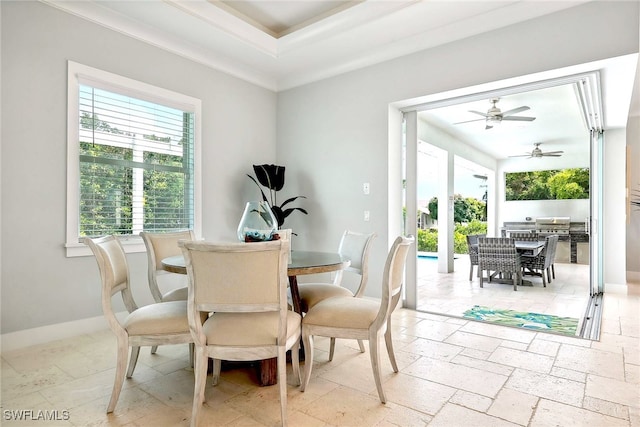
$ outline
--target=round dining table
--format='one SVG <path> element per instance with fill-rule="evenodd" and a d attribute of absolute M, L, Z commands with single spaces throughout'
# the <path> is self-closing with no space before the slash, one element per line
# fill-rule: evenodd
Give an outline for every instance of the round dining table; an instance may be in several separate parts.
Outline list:
<path fill-rule="evenodd" d="M 298 288 L 297 276 L 304 275 L 332 272 L 345 269 L 350 265 L 350 260 L 335 252 L 300 251 L 296 250 L 291 251 L 290 261 L 288 265 L 288 274 L 294 311 L 301 313 L 301 303 Z M 163 269 L 170 272 L 182 274 L 187 274 L 185 261 L 183 255 L 177 255 L 162 259 L 161 264 Z"/>
<path fill-rule="evenodd" d="M 324 252 L 292 250 L 288 266 L 288 276 L 293 308 L 295 312 L 302 314 L 300 297 L 298 287 L 297 276 L 304 275 L 326 273 L 345 269 L 350 265 L 351 261 L 338 253 L 334 252 Z M 260 364 L 260 382 L 262 386 L 277 384 L 277 359 L 270 359 L 262 360 Z M 180 274 L 187 274 L 185 259 L 182 255 L 178 255 L 165 258 L 161 260 L 162 268 L 167 271 Z M 304 361 L 304 352 L 301 346 L 300 358 Z"/>

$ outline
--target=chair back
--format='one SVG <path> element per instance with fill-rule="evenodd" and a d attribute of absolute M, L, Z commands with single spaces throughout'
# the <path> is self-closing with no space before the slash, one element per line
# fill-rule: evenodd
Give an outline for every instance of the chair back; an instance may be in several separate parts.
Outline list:
<path fill-rule="evenodd" d="M 476 234 L 474 235 L 467 235 L 466 237 L 468 249 L 468 253 L 470 257 L 471 264 L 478 264 L 478 239 L 482 237 L 482 238 L 486 237 L 486 234 Z"/>
<path fill-rule="evenodd" d="M 545 247 L 545 257 L 544 268 L 550 267 L 555 262 L 556 250 L 559 239 L 559 235 L 551 235 L 547 237 Z"/>
<path fill-rule="evenodd" d="M 280 322 L 279 343 L 286 338 L 287 294 L 288 278 L 287 271 L 290 240 L 281 239 L 276 241 L 244 243 L 216 243 L 189 241 L 180 241 L 184 255 L 189 280 L 187 305 L 190 327 L 196 334 L 196 344 L 205 345 L 206 341 L 202 328 L 200 312 L 241 312 L 245 313 L 254 312 L 280 311 Z"/>
<path fill-rule="evenodd" d="M 103 312 L 112 330 L 119 331 L 123 329 L 116 317 L 112 305 L 112 296 L 120 291 L 124 303 L 127 309 L 130 313 L 134 311 L 138 308 L 133 298 L 130 287 L 130 281 L 129 270 L 125 252 L 120 242 L 115 236 L 110 235 L 105 237 L 95 238 L 84 238 L 84 243 L 90 247 L 96 259 L 99 268 L 102 285 L 102 304 Z"/>
<path fill-rule="evenodd" d="M 406 261 L 410 246 L 414 241 L 414 236 L 404 236 L 397 237 L 389 251 L 384 267 L 382 285 L 382 297 L 380 310 L 373 324 L 379 326 L 386 322 L 396 307 L 401 296 L 405 276 L 404 276 Z"/>
<path fill-rule="evenodd" d="M 539 237 L 538 233 L 532 232 L 510 232 L 509 234 L 509 238 L 513 239 L 515 241 L 533 241 L 544 240 Z"/>
<path fill-rule="evenodd" d="M 160 266 L 161 260 L 168 257 L 179 255 L 182 253 L 178 243 L 179 240 L 195 240 L 195 236 L 192 230 L 187 231 L 160 233 L 141 232 L 140 234 L 146 246 L 148 261 L 148 279 L 150 290 L 156 302 L 162 302 L 163 296 L 158 283 L 158 273 L 162 272 L 162 274 L 168 273 L 163 270 Z"/>
<path fill-rule="evenodd" d="M 479 238 L 478 249 L 479 266 L 483 270 L 489 270 L 507 272 L 518 272 L 520 269 L 520 256 L 515 246 L 515 240 L 510 238 L 484 237 L 486 238 Z"/>
<path fill-rule="evenodd" d="M 346 271 L 359 275 L 360 279 L 357 290 L 354 294 L 357 298 L 364 293 L 368 279 L 368 273 L 369 255 L 372 241 L 377 236 L 376 233 L 367 234 L 354 232 L 346 229 L 341 239 L 338 250 L 339 254 L 344 257 L 349 259 L 351 263 L 346 269 L 337 271 L 334 280 L 334 284 L 340 285 L 343 279 L 343 273 Z"/>

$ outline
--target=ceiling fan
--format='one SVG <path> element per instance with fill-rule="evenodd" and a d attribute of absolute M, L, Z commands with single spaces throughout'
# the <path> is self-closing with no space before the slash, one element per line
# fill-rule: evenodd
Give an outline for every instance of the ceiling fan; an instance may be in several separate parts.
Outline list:
<path fill-rule="evenodd" d="M 469 110 L 469 112 L 483 116 L 483 118 L 471 120 L 456 123 L 454 124 L 459 124 L 483 120 L 486 121 L 485 129 L 492 129 L 494 125 L 496 125 L 504 121 L 531 121 L 535 120 L 535 117 L 516 116 L 513 115 L 530 109 L 528 106 L 523 106 L 503 112 L 496 106 L 500 98 L 492 98 L 490 101 L 492 105 L 486 113 L 473 110 Z"/>
<path fill-rule="evenodd" d="M 532 158 L 553 157 L 560 157 L 564 151 L 557 151 L 543 152 L 539 147 L 542 143 L 534 143 L 535 148 L 528 154 L 520 155 L 508 156 L 511 157 L 523 157 Z"/>

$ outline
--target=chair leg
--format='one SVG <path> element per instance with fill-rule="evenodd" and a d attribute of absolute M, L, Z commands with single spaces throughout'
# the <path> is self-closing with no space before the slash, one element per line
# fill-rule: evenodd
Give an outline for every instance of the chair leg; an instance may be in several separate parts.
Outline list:
<path fill-rule="evenodd" d="M 551 283 L 552 281 L 551 268 L 549 267 L 547 267 L 546 271 L 547 275 L 547 279 L 548 283 Z"/>
<path fill-rule="evenodd" d="M 371 363 L 375 382 L 376 386 L 379 396 L 380 400 L 383 404 L 386 403 L 386 398 L 381 382 L 380 366 L 379 343 L 378 344 L 379 338 L 374 332 L 373 336 L 370 336 L 369 342 Z"/>
<path fill-rule="evenodd" d="M 138 357 L 139 355 L 140 348 L 139 346 L 135 346 L 131 348 L 131 353 L 128 370 L 126 376 L 127 378 L 131 378 L 136 366 Z"/>
<path fill-rule="evenodd" d="M 298 387 L 301 383 L 301 377 L 300 372 L 299 359 L 300 339 L 297 339 L 295 343 L 291 348 L 291 360 L 294 378 Z"/>
<path fill-rule="evenodd" d="M 214 386 L 218 384 L 220 376 L 221 370 L 221 359 L 213 359 L 212 382 Z"/>
<path fill-rule="evenodd" d="M 555 268 L 553 263 L 551 266 L 552 276 L 554 280 L 555 278 Z"/>
<path fill-rule="evenodd" d="M 157 345 L 153 346 L 152 345 L 150 353 L 152 354 L 156 354 L 158 347 Z M 192 366 L 193 368 L 193 365 Z"/>
<path fill-rule="evenodd" d="M 194 373 L 195 377 L 194 396 L 193 401 L 191 422 L 190 423 L 191 427 L 195 427 L 199 425 L 200 411 L 205 398 L 205 388 L 207 373 L 208 358 L 206 356 L 204 347 L 197 347 L 195 351 L 195 364 Z"/>
<path fill-rule="evenodd" d="M 195 344 L 193 343 L 189 343 L 189 356 L 190 364 L 191 368 L 194 368 L 194 352 Z"/>
<path fill-rule="evenodd" d="M 545 270 L 543 268 L 541 271 L 542 282 L 543 280 L 543 286 L 546 287 L 547 283 L 545 274 Z"/>
<path fill-rule="evenodd" d="M 479 267 L 479 273 L 480 284 L 480 288 L 483 288 L 483 282 L 484 278 L 483 274 L 483 270 L 482 269 L 481 271 Z"/>
<path fill-rule="evenodd" d="M 364 353 L 366 351 L 364 345 L 363 340 L 357 340 L 359 347 L 361 353 Z"/>
<path fill-rule="evenodd" d="M 309 382 L 312 370 L 314 357 L 313 336 L 309 334 L 307 329 L 304 325 L 303 328 L 302 335 L 303 339 L 303 343 L 305 351 L 305 369 L 304 378 L 301 387 L 301 391 L 304 392 Z"/>
<path fill-rule="evenodd" d="M 128 348 L 127 337 L 123 339 L 118 339 L 117 360 L 116 370 L 114 384 L 109 404 L 108 403 L 107 413 L 112 413 L 114 410 L 118 400 L 124 380 L 126 368 L 128 352 Z"/>
<path fill-rule="evenodd" d="M 390 319 L 388 322 L 387 329 L 384 336 L 385 340 L 386 347 L 389 358 L 394 372 L 398 372 L 399 371 L 396 360 L 394 352 L 392 339 L 391 334 L 391 330 Z"/>
<path fill-rule="evenodd" d="M 469 277 L 469 281 L 472 281 L 473 273 L 473 264 L 471 264 L 470 267 Z"/>
<path fill-rule="evenodd" d="M 330 346 L 329 357 L 329 361 L 332 361 L 333 359 L 335 348 L 336 337 L 331 337 L 330 340 Z"/>
<path fill-rule="evenodd" d="M 286 427 L 287 423 L 287 387 L 286 364 L 286 347 L 283 345 L 278 347 L 277 367 L 278 371 L 278 378 L 279 394 L 281 414 L 281 423 L 282 427 Z"/>

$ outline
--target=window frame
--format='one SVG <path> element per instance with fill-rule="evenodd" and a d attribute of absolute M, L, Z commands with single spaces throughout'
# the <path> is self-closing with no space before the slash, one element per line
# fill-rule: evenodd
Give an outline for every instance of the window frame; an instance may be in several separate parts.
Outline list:
<path fill-rule="evenodd" d="M 66 239 L 65 248 L 67 257 L 88 256 L 92 255 L 90 249 L 80 241 L 79 230 L 80 188 L 79 135 L 78 119 L 79 115 L 79 87 L 81 83 L 102 89 L 123 94 L 194 113 L 194 179 L 193 230 L 197 238 L 201 235 L 202 208 L 201 175 L 201 100 L 196 98 L 95 68 L 68 60 L 67 127 L 67 199 L 66 222 Z M 127 253 L 145 252 L 145 246 L 140 235 L 128 235 L 119 237 Z"/>

